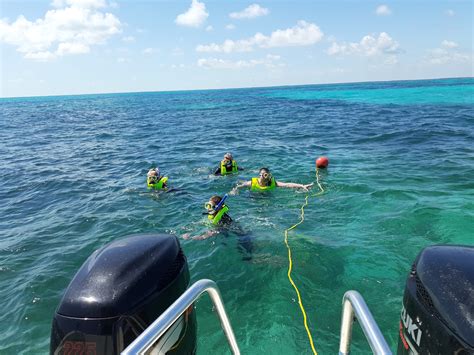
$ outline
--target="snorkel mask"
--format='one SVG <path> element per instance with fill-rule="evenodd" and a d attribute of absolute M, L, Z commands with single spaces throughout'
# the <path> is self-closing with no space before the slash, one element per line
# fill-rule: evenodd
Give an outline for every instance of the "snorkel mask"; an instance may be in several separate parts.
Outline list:
<path fill-rule="evenodd" d="M 158 177 L 153 175 L 152 176 L 148 176 L 147 179 L 149 184 L 154 184 L 158 182 Z"/>
<path fill-rule="evenodd" d="M 154 169 L 150 169 L 147 174 L 147 180 L 148 184 L 154 184 L 158 182 L 159 180 L 160 175 L 160 171 L 158 167 Z M 156 174 L 153 174 L 154 173 Z"/>
<path fill-rule="evenodd" d="M 206 214 L 213 214 L 217 212 L 224 204 L 224 203 L 228 196 L 228 194 L 225 194 L 223 198 L 221 200 L 217 205 L 213 205 L 210 203 L 209 202 L 205 203 L 204 207 L 208 210 L 208 213 L 203 213 Z"/>
<path fill-rule="evenodd" d="M 223 161 L 222 161 L 225 166 L 230 166 L 232 165 L 233 157 L 231 153 L 226 153 L 224 156 L 224 157 Z"/>
<path fill-rule="evenodd" d="M 264 173 L 260 173 L 260 177 L 266 182 L 267 182 L 267 183 L 271 181 L 272 177 L 271 173 L 267 172 L 262 172 Z"/>

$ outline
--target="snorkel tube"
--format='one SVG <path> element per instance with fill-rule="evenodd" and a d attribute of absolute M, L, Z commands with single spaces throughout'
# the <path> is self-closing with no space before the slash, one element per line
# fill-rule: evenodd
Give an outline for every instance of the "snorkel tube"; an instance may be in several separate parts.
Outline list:
<path fill-rule="evenodd" d="M 224 205 L 224 203 L 228 196 L 228 194 L 225 194 L 221 200 L 217 205 L 212 208 L 213 213 L 212 214 L 213 215 L 217 212 L 218 212 L 220 208 Z M 208 212 L 204 212 L 201 214 L 206 215 L 211 215 L 211 212 L 210 213 L 208 209 Z"/>
<path fill-rule="evenodd" d="M 228 194 L 226 193 L 221 200 L 218 205 L 214 207 L 214 211 L 218 211 L 223 205 L 228 196 Z"/>
<path fill-rule="evenodd" d="M 226 193 L 223 198 L 221 200 L 218 205 L 217 205 L 213 208 L 213 212 L 212 214 L 208 214 L 208 219 L 213 225 L 218 226 L 222 218 L 229 210 L 229 209 L 224 203 L 226 199 L 228 196 Z"/>

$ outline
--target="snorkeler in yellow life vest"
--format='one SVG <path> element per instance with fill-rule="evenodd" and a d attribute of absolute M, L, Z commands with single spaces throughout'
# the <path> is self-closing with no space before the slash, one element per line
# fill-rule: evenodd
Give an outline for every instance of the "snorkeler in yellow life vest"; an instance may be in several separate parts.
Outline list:
<path fill-rule="evenodd" d="M 216 195 L 211 197 L 208 203 L 205 204 L 205 209 L 206 207 L 209 222 L 215 226 L 219 225 L 228 224 L 232 222 L 231 217 L 226 213 L 230 210 L 224 203 L 228 195 L 227 194 L 222 198 Z"/>
<path fill-rule="evenodd" d="M 214 175 L 222 175 L 234 174 L 238 172 L 239 171 L 243 170 L 242 168 L 238 167 L 237 163 L 233 158 L 232 154 L 227 152 L 224 156 L 223 160 L 220 162 L 220 166 L 215 170 Z"/>
<path fill-rule="evenodd" d="M 232 218 L 228 214 L 229 208 L 224 203 L 228 196 L 226 193 L 222 198 L 216 195 L 212 196 L 209 200 L 204 206 L 207 211 L 202 214 L 207 215 L 207 219 L 210 224 L 216 228 L 209 229 L 206 233 L 192 237 L 190 233 L 183 234 L 183 239 L 187 239 L 202 240 L 217 235 L 222 232 L 230 228 L 233 223 Z M 239 232 L 239 228 L 237 228 L 237 232 Z"/>
<path fill-rule="evenodd" d="M 262 191 L 271 190 L 275 189 L 276 185 L 276 181 L 274 177 L 268 172 L 261 172 L 262 175 L 259 177 L 255 177 L 251 179 L 251 190 L 254 191 Z"/>
<path fill-rule="evenodd" d="M 269 191 L 273 190 L 277 187 L 294 188 L 300 188 L 307 191 L 314 183 L 309 184 L 287 183 L 278 181 L 273 177 L 268 168 L 261 168 L 260 170 L 259 177 L 255 177 L 250 180 L 252 181 L 246 181 L 236 186 L 231 192 L 231 194 L 235 194 L 239 188 L 244 187 L 250 187 L 251 191 Z"/>
<path fill-rule="evenodd" d="M 159 190 L 166 189 L 167 185 L 168 177 L 160 176 L 160 172 L 158 167 L 154 169 L 150 169 L 147 174 L 147 184 L 148 188 L 153 188 L 151 189 Z"/>
<path fill-rule="evenodd" d="M 237 163 L 235 160 L 222 160 L 221 163 L 220 167 L 220 171 L 221 175 L 225 175 L 238 172 L 238 168 Z"/>

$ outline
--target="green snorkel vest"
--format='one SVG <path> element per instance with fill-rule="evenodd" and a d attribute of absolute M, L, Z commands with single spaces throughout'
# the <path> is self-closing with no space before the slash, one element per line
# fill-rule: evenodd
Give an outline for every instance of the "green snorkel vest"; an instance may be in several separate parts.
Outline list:
<path fill-rule="evenodd" d="M 276 185 L 275 178 L 272 177 L 271 182 L 272 183 L 268 186 L 263 186 L 259 185 L 257 176 L 256 178 L 252 178 L 251 183 L 251 191 L 267 191 L 275 189 Z"/>
<path fill-rule="evenodd" d="M 212 215 L 208 214 L 208 220 L 214 225 L 218 225 L 224 214 L 229 211 L 229 209 L 225 204 L 222 209 L 218 210 L 220 211 L 216 213 L 218 214 Z"/>
<path fill-rule="evenodd" d="M 158 190 L 167 188 L 163 186 L 167 181 L 168 179 L 168 177 L 161 177 L 159 181 L 157 182 L 152 182 L 152 179 L 147 178 L 147 184 L 148 188 L 152 188 Z"/>
<path fill-rule="evenodd" d="M 224 161 L 221 161 L 220 169 L 221 175 L 225 175 L 234 173 L 238 172 L 238 168 L 237 163 L 235 160 L 232 160 L 232 169 L 231 171 L 227 171 L 226 164 L 225 166 Z"/>

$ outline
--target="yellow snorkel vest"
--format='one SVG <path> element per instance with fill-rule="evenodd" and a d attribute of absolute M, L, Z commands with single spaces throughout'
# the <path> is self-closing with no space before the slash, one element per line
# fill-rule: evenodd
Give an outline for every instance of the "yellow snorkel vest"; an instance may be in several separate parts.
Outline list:
<path fill-rule="evenodd" d="M 208 220 L 214 225 L 218 225 L 224 214 L 229 211 L 229 209 L 225 204 L 222 209 L 220 209 L 218 213 L 214 215 L 208 215 Z"/>
<path fill-rule="evenodd" d="M 161 177 L 159 181 L 155 182 L 153 182 L 153 179 L 147 178 L 147 184 L 148 188 L 152 188 L 157 190 L 164 189 L 165 189 L 164 184 L 167 182 L 168 178 L 169 177 Z"/>
<path fill-rule="evenodd" d="M 232 169 L 231 171 L 227 171 L 226 166 L 224 163 L 224 160 L 221 161 L 220 169 L 221 175 L 231 174 L 234 173 L 238 172 L 238 168 L 237 163 L 235 160 L 232 160 Z"/>
<path fill-rule="evenodd" d="M 251 179 L 251 191 L 266 191 L 273 190 L 276 186 L 275 178 L 272 177 L 271 182 L 272 183 L 268 186 L 261 186 L 258 182 L 258 178 L 256 177 Z"/>

